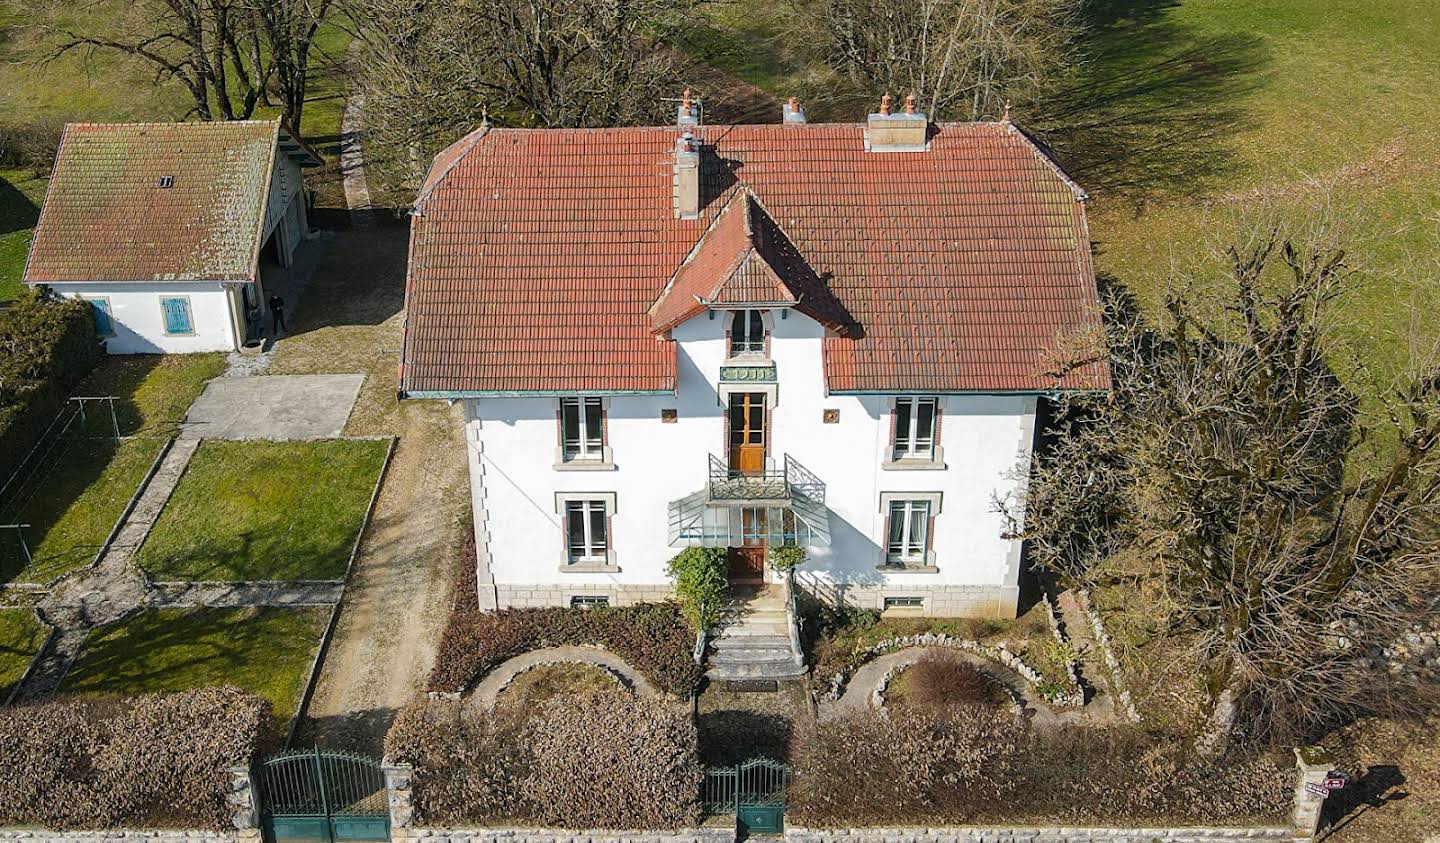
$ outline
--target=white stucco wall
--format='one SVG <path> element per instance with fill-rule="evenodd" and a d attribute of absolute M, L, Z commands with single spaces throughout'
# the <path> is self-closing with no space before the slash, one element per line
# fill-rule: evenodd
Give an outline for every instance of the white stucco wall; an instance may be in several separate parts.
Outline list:
<path fill-rule="evenodd" d="M 72 283 L 47 285 L 66 297 L 108 298 L 114 335 L 105 338 L 107 350 L 113 354 L 158 353 L 180 353 L 235 350 L 234 328 L 229 295 L 224 285 L 212 282 L 158 282 L 154 283 Z M 193 332 L 188 335 L 166 335 L 160 299 L 174 296 L 189 297 Z"/>
<path fill-rule="evenodd" d="M 890 397 L 825 396 L 822 362 L 823 327 L 792 311 L 783 319 L 772 319 L 771 357 L 778 370 L 778 400 L 772 411 L 770 456 L 779 465 L 787 452 L 825 482 L 833 545 L 812 552 L 800 579 L 813 587 L 877 609 L 885 596 L 923 596 L 929 614 L 1014 614 L 1020 543 L 1002 539 L 1003 521 L 992 509 L 992 495 L 1013 491 L 1012 469 L 1031 455 L 1036 399 L 1032 396 L 942 396 L 943 470 L 884 470 L 890 434 Z M 676 550 L 667 545 L 667 504 L 701 489 L 707 480 L 707 454 L 725 457 L 724 410 L 716 389 L 724 355 L 724 318 L 700 316 L 678 327 L 679 395 L 607 398 L 608 439 L 614 471 L 556 471 L 556 398 L 490 398 L 467 401 L 466 443 L 477 494 L 478 534 L 488 536 L 488 562 L 502 605 L 542 605 L 568 601 L 568 594 L 661 590 L 668 586 L 663 567 Z M 556 492 L 614 492 L 617 498 L 611 533 L 618 573 L 564 573 L 563 523 L 555 504 Z M 885 518 L 880 501 L 882 492 L 941 492 L 942 507 L 934 522 L 935 573 L 882 571 Z M 839 423 L 822 424 L 824 409 L 839 409 Z M 660 410 L 677 409 L 677 423 L 661 423 Z"/>

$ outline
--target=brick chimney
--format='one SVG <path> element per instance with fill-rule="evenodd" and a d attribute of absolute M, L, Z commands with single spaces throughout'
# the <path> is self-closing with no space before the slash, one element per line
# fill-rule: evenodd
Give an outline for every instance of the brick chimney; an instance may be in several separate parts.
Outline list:
<path fill-rule="evenodd" d="M 786 102 L 782 107 L 782 122 L 788 125 L 797 124 L 806 124 L 805 112 L 799 103 L 797 98 L 792 96 L 788 98 Z"/>
<path fill-rule="evenodd" d="M 866 149 L 871 152 L 922 152 L 927 150 L 928 119 L 923 112 L 918 111 L 914 94 L 905 96 L 903 113 L 891 114 L 892 97 L 887 93 L 882 98 L 879 112 L 869 114 L 866 133 Z"/>
<path fill-rule="evenodd" d="M 700 162 L 699 145 L 691 132 L 687 129 L 676 142 L 674 153 L 673 174 L 673 195 L 675 216 L 680 219 L 694 219 L 699 216 L 700 206 L 700 179 L 699 166 Z"/>

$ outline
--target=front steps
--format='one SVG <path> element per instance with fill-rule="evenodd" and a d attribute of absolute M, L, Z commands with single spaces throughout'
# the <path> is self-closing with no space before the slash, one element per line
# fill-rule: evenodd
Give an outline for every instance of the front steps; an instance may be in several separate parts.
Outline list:
<path fill-rule="evenodd" d="M 789 605 L 783 585 L 732 585 L 732 597 L 725 607 L 714 637 L 708 645 L 708 679 L 720 681 L 773 680 L 801 677 L 807 673 L 803 656 L 791 642 Z"/>

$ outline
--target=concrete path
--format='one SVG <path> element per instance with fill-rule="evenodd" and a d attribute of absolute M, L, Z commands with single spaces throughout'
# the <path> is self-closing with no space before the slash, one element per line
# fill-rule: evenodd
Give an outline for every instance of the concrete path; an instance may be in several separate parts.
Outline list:
<path fill-rule="evenodd" d="M 655 696 L 656 692 L 647 680 L 625 661 L 607 650 L 590 647 L 567 646 L 534 650 L 505 661 L 487 673 L 471 694 L 470 705 L 493 709 L 500 693 L 518 676 L 526 671 L 539 666 L 566 663 L 589 664 L 600 668 L 617 677 L 625 686 L 641 696 Z"/>
<path fill-rule="evenodd" d="M 344 581 L 289 581 L 235 582 L 202 581 L 198 582 L 162 582 L 153 584 L 155 605 L 162 608 L 199 606 L 219 608 L 257 607 L 326 606 L 339 602 L 344 590 Z"/>
<path fill-rule="evenodd" d="M 972 664 L 988 678 L 1003 685 L 1020 701 L 1024 714 L 1037 726 L 1051 726 L 1075 719 L 1088 719 L 1080 712 L 1058 712 L 1036 698 L 1028 684 L 1017 674 L 997 662 L 953 648 L 939 647 L 912 647 L 883 655 L 865 664 L 855 672 L 839 700 L 821 705 L 820 717 L 829 718 L 871 708 L 873 695 L 887 674 L 912 665 L 931 651 L 955 655 Z"/>
<path fill-rule="evenodd" d="M 339 375 L 278 375 L 212 379 L 189 410 L 181 437 L 191 440 L 201 438 L 290 440 L 332 438 L 340 436 L 364 380 L 363 374 Z"/>
<path fill-rule="evenodd" d="M 340 162 L 346 203 L 351 212 L 352 225 L 356 228 L 369 228 L 375 225 L 371 211 L 372 203 L 366 178 L 361 136 L 363 129 L 364 95 L 355 92 L 347 98 L 342 117 L 340 144 Z"/>

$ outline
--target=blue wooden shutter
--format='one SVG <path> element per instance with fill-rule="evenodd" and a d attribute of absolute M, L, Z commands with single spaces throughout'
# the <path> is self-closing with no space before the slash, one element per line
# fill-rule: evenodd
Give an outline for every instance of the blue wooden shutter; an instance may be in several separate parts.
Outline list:
<path fill-rule="evenodd" d="M 113 329 L 110 312 L 110 304 L 108 300 L 99 299 L 90 300 L 96 333 L 103 336 L 113 335 Z"/>
<path fill-rule="evenodd" d="M 193 332 L 188 300 L 181 298 L 165 298 L 161 300 L 165 321 L 165 329 L 168 334 L 188 334 Z"/>

